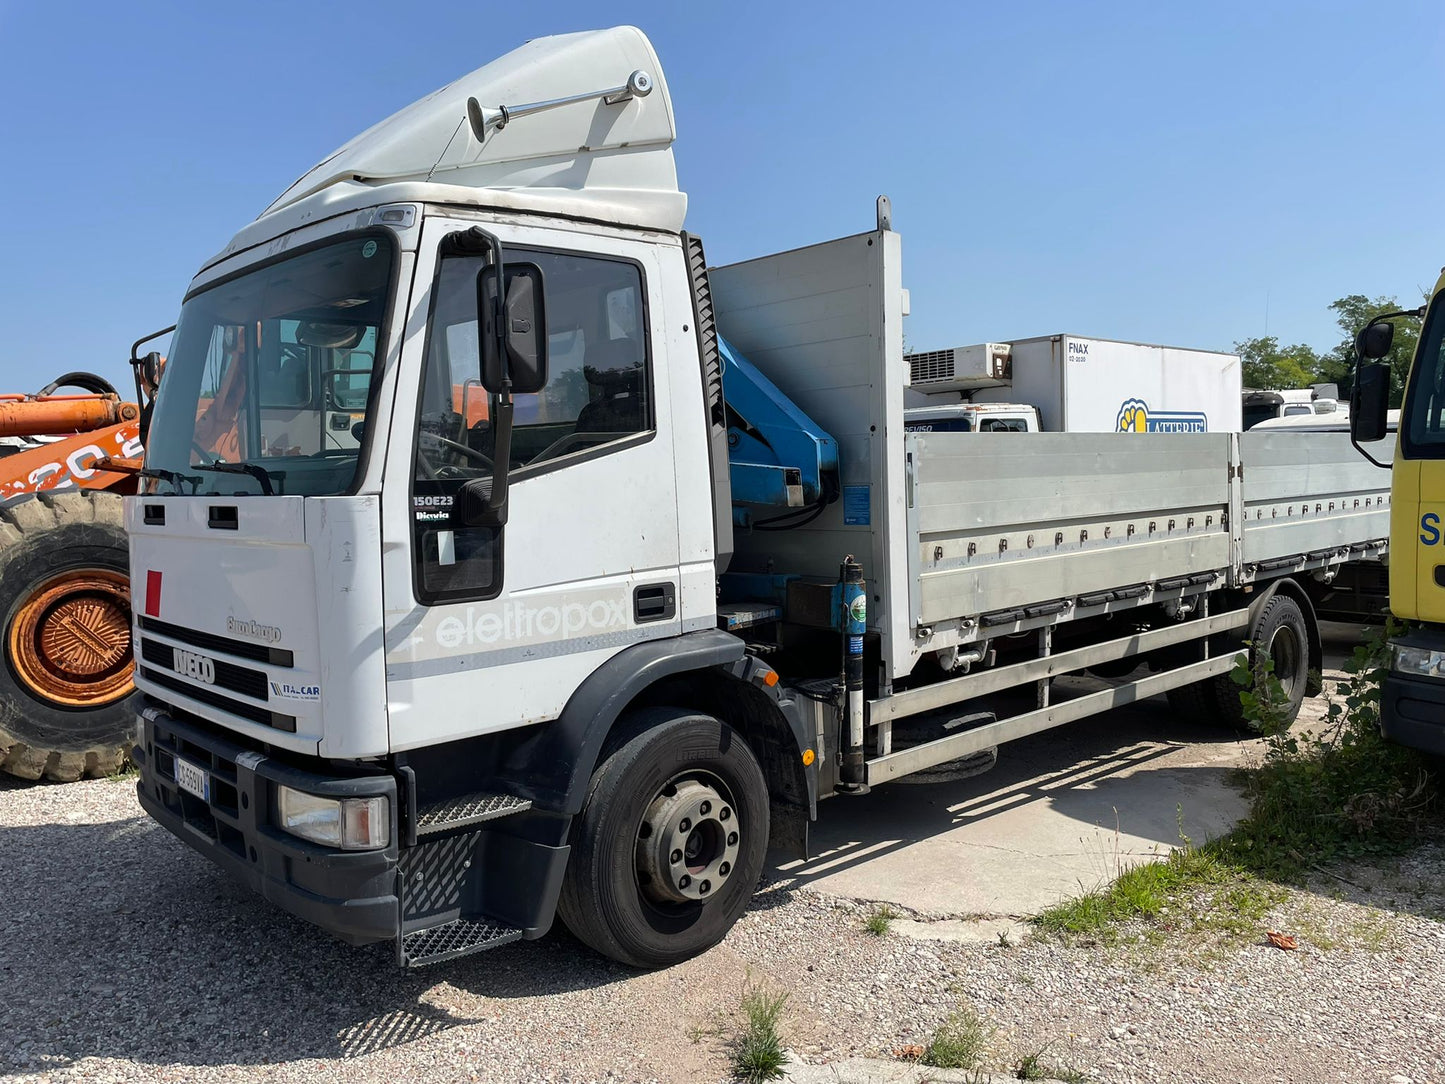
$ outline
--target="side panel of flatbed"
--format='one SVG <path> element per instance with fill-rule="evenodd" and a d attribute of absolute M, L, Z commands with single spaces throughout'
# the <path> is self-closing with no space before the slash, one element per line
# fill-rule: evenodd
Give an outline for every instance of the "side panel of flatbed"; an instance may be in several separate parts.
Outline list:
<path fill-rule="evenodd" d="M 1326 552 L 1376 555 L 1385 549 L 1389 534 L 1390 471 L 1374 466 L 1352 447 L 1346 434 L 1275 431 L 1250 431 L 1239 436 L 1243 481 L 1241 489 L 1241 578 L 1247 580 L 1267 571 L 1316 566 Z M 1377 458 L 1388 462 L 1393 437 L 1374 450 Z"/>
<path fill-rule="evenodd" d="M 908 437 L 910 523 L 915 541 L 909 560 L 915 572 L 913 610 L 921 625 L 967 616 L 997 615 L 1038 604 L 1070 600 L 1135 584 L 1152 584 L 1216 570 L 1222 581 L 1231 559 L 1226 520 L 1230 442 L 1227 436 L 1079 434 L 1032 434 L 981 439 L 976 434 L 921 434 Z M 970 638 L 989 633 L 975 624 Z"/>

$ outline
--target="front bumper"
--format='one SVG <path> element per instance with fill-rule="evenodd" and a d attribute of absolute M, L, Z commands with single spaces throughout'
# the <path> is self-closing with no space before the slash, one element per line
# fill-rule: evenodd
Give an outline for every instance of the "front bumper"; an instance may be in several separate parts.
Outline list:
<path fill-rule="evenodd" d="M 165 828 L 270 901 L 348 942 L 362 944 L 399 937 L 401 913 L 397 893 L 398 843 L 396 778 L 387 774 L 339 776 L 309 772 L 244 748 L 148 703 L 140 712 L 140 742 L 134 756 L 141 772 L 137 797 L 145 811 Z M 275 787 L 282 784 L 313 794 L 341 797 L 386 796 L 392 813 L 391 846 L 381 850 L 344 852 L 312 844 L 283 832 L 272 823 Z M 174 778 L 176 756 L 206 769 L 212 779 L 208 801 L 182 790 Z"/>
<path fill-rule="evenodd" d="M 1384 737 L 1395 743 L 1433 754 L 1445 755 L 1445 681 L 1391 671 L 1384 680 L 1381 692 L 1381 730 Z"/>

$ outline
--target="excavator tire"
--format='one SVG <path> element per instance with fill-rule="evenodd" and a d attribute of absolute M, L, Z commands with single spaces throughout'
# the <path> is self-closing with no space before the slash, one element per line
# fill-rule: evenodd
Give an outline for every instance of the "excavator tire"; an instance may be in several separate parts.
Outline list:
<path fill-rule="evenodd" d="M 133 737 L 135 718 L 127 549 L 120 495 L 100 490 L 71 490 L 58 493 L 42 492 L 0 508 L 0 771 L 22 778 L 67 781 L 115 773 L 124 765 Z"/>

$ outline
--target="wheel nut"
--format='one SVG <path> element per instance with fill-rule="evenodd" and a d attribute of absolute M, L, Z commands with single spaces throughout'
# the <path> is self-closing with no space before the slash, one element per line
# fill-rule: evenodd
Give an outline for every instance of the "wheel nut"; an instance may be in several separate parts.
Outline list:
<path fill-rule="evenodd" d="M 683 832 L 687 832 L 691 829 L 692 823 L 690 819 L 684 818 L 679 825 L 679 830 Z"/>
<path fill-rule="evenodd" d="M 728 834 L 727 841 L 728 845 L 731 846 L 738 844 L 738 835 L 735 831 Z"/>
<path fill-rule="evenodd" d="M 725 806 L 720 809 L 718 816 L 720 820 L 725 821 L 729 820 L 731 816 L 731 810 Z"/>
<path fill-rule="evenodd" d="M 720 864 L 718 871 L 719 875 L 725 876 L 729 873 L 731 868 L 730 863 L 725 861 Z"/>
<path fill-rule="evenodd" d="M 672 864 L 676 864 L 682 861 L 683 853 L 679 848 L 672 851 L 670 857 L 670 861 Z"/>
<path fill-rule="evenodd" d="M 699 890 L 700 894 L 707 894 L 710 890 L 710 882 L 705 880 L 699 883 Z"/>
<path fill-rule="evenodd" d="M 700 815 L 705 815 L 710 813 L 712 807 L 710 801 L 705 801 L 700 804 L 699 811 Z"/>
<path fill-rule="evenodd" d="M 686 889 L 691 883 L 691 876 L 684 874 L 679 879 L 678 883 L 680 888 Z"/>

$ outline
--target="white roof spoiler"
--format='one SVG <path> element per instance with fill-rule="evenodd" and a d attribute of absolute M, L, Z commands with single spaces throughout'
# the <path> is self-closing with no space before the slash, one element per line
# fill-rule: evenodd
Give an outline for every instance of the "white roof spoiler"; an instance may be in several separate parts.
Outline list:
<path fill-rule="evenodd" d="M 534 193 L 538 210 L 673 231 L 682 229 L 687 199 L 678 189 L 672 147 L 676 134 L 670 97 L 657 56 L 644 33 L 627 26 L 536 39 L 405 108 L 351 140 L 298 179 L 267 208 L 263 217 L 341 182 L 377 185 L 409 180 L 448 187 L 442 200 L 452 202 L 458 187 L 509 191 L 508 207 Z"/>

